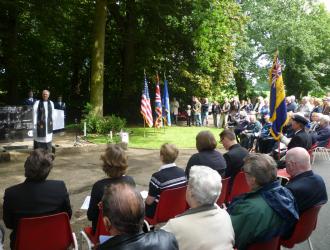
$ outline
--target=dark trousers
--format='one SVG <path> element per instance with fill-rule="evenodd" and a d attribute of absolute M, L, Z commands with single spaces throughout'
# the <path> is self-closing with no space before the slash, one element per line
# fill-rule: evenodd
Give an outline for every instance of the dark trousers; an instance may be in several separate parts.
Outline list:
<path fill-rule="evenodd" d="M 189 126 L 190 128 L 191 124 L 191 116 L 187 116 L 187 126 Z"/>
<path fill-rule="evenodd" d="M 52 142 L 45 143 L 43 142 L 38 142 L 34 140 L 34 149 L 41 148 L 46 150 L 50 153 L 52 153 Z"/>

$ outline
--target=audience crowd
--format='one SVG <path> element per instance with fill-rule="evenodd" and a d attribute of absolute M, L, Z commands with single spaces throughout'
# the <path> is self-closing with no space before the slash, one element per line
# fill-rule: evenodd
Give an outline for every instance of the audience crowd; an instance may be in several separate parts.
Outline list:
<path fill-rule="evenodd" d="M 314 147 L 325 147 L 329 144 L 330 132 L 329 118 L 330 106 L 330 97 L 323 98 L 323 105 L 319 99 L 304 97 L 298 105 L 294 96 L 286 98 L 289 119 L 278 142 L 273 141 L 269 133 L 270 126 L 268 101 L 260 96 L 254 106 L 250 100 L 240 102 L 236 97 L 230 103 L 227 99 L 221 105 L 215 101 L 212 105 L 212 112 L 215 126 L 225 128 L 219 135 L 219 139 L 227 153 L 221 154 L 217 149 L 217 140 L 210 131 L 202 131 L 196 135 L 196 148 L 198 152 L 190 157 L 184 170 L 175 164 L 179 151 L 175 145 L 166 143 L 161 146 L 159 156 L 161 166 L 158 171 L 152 174 L 146 199 L 137 191 L 133 177 L 126 175 L 129 168 L 125 151 L 119 145 L 109 145 L 101 156 L 102 168 L 106 177 L 93 184 L 87 216 L 95 233 L 100 213 L 102 211 L 104 225 L 110 236 L 98 245 L 96 249 L 190 249 L 247 249 L 252 243 L 269 241 L 274 237 L 289 238 L 301 214 L 316 205 L 325 204 L 328 198 L 325 184 L 322 177 L 312 172 L 310 155 Z M 21 218 L 39 216 L 65 212 L 71 217 L 72 213 L 68 192 L 62 180 L 46 180 L 53 166 L 54 155 L 38 148 L 30 154 L 24 165 L 26 180 L 5 190 L 3 206 L 3 219 L 7 228 L 12 230 L 10 237 L 10 247 L 15 250 L 15 240 L 18 225 Z M 146 230 L 143 226 L 145 217 L 153 218 L 163 191 L 180 187 L 186 187 L 186 196 L 187 210 L 168 221 L 160 229 Z M 234 198 L 231 202 L 219 206 L 218 202 L 222 188 L 222 178 L 229 178 L 229 192 L 233 188 L 234 180 L 238 173 L 243 174 L 250 191 Z M 207 125 L 207 119 L 209 103 L 207 97 L 200 102 L 195 96 L 190 110 L 196 126 Z M 278 168 L 285 167 L 289 178 L 288 183 L 281 183 L 277 177 Z M 3 237 L 3 230 L 0 230 L 0 236 Z"/>

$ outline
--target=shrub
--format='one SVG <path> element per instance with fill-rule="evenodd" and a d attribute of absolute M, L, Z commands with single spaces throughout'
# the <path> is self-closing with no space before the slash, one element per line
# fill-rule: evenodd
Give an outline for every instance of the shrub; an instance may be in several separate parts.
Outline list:
<path fill-rule="evenodd" d="M 113 115 L 104 117 L 94 116 L 96 115 L 91 114 L 92 106 L 91 104 L 87 103 L 85 106 L 83 113 L 84 113 L 84 118 L 81 122 L 86 122 L 86 128 L 88 133 L 108 134 L 112 130 L 114 134 L 115 133 L 119 132 L 125 128 L 126 124 L 126 119 Z"/>

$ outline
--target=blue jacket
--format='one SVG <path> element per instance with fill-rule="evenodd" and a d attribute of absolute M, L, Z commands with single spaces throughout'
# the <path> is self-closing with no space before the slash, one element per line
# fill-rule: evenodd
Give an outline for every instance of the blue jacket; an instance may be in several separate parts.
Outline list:
<path fill-rule="evenodd" d="M 324 182 L 321 176 L 314 174 L 312 170 L 300 174 L 294 177 L 290 180 L 286 186 L 292 193 L 296 200 L 300 213 L 316 205 L 326 203 L 328 199 L 327 194 L 326 187 Z"/>
<path fill-rule="evenodd" d="M 316 142 L 318 147 L 325 147 L 327 145 L 330 138 L 330 126 L 326 126 L 328 127 L 318 129 L 316 134 L 313 134 L 313 143 Z"/>

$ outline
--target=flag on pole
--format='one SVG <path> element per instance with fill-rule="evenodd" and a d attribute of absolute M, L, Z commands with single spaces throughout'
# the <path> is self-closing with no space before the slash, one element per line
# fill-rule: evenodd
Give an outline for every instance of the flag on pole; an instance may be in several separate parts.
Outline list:
<path fill-rule="evenodd" d="M 161 97 L 159 83 L 159 78 L 157 73 L 157 78 L 155 98 L 155 110 L 156 116 L 155 123 L 155 127 L 158 128 L 162 126 L 162 108 Z"/>
<path fill-rule="evenodd" d="M 140 111 L 145 121 L 149 127 L 152 127 L 153 125 L 153 119 L 149 93 L 147 80 L 145 74 L 144 79 L 144 88 L 142 92 L 141 103 L 141 111 Z"/>
<path fill-rule="evenodd" d="M 170 105 L 168 89 L 168 83 L 166 79 L 164 81 L 163 97 L 162 101 L 163 107 L 163 116 L 164 120 L 167 125 L 167 126 L 171 126 L 170 106 Z"/>
<path fill-rule="evenodd" d="M 270 122 L 272 122 L 272 126 L 270 132 L 274 139 L 279 140 L 280 138 L 280 133 L 282 133 L 283 126 L 287 123 L 287 110 L 285 96 L 285 88 L 282 75 L 281 66 L 278 57 L 278 52 L 276 52 L 272 67 L 269 74 L 270 78 L 270 83 L 271 87 L 270 92 Z"/>

